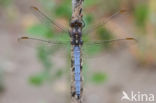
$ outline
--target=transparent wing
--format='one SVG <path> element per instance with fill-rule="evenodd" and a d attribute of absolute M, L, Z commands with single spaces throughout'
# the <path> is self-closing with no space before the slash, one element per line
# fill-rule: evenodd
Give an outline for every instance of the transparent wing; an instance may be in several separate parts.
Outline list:
<path fill-rule="evenodd" d="M 34 48 L 41 45 L 48 48 L 55 48 L 56 46 L 57 49 L 62 48 L 66 49 L 64 48 L 69 49 L 70 47 L 70 41 L 63 41 L 59 40 L 61 41 L 56 41 L 46 40 L 38 38 L 24 36 L 23 37 L 19 37 L 18 40 L 19 43 L 23 45 L 21 46 L 25 46 Z"/>
<path fill-rule="evenodd" d="M 125 42 L 133 41 L 133 43 L 139 42 L 134 38 L 130 37 L 128 37 L 126 38 L 117 39 L 107 40 L 91 41 L 84 41 L 84 43 L 82 47 L 83 56 L 86 58 L 87 56 L 87 58 L 93 56 L 93 55 L 98 53 L 105 49 L 107 50 L 111 48 L 112 46 L 113 48 L 113 44 L 120 46 L 122 46 L 118 44 L 126 44 L 122 42 L 124 42 L 127 41 Z M 57 50 L 59 48 L 66 48 L 66 49 L 69 53 L 71 49 L 70 48 L 70 41 L 53 41 L 47 40 L 36 38 L 23 36 L 23 37 L 18 38 L 19 43 L 21 41 L 27 41 L 27 42 L 29 45 L 29 47 L 32 47 L 32 45 L 43 45 L 49 48 L 52 48 L 50 47 L 55 48 L 56 46 Z"/>
<path fill-rule="evenodd" d="M 85 42 L 84 40 L 84 46 L 83 44 L 82 49 L 84 56 L 89 57 L 91 57 L 100 52 L 104 50 L 109 50 L 114 47 L 121 48 L 119 47 L 123 47 L 123 45 L 126 45 L 127 48 L 129 46 L 135 44 L 138 42 L 135 38 L 129 37 L 126 38 L 115 39 L 107 40 L 92 41 L 87 41 Z"/>
<path fill-rule="evenodd" d="M 112 19 L 117 16 L 126 12 L 126 10 L 120 10 L 116 12 L 109 17 L 103 20 L 98 21 L 97 23 L 90 26 L 89 27 L 89 28 L 83 31 L 85 32 L 83 33 L 88 34 L 94 31 L 99 27 L 104 25 L 110 21 Z"/>
<path fill-rule="evenodd" d="M 18 38 L 18 41 L 25 40 L 32 40 L 40 42 L 44 43 L 42 42 L 47 43 L 53 45 L 65 45 L 65 42 L 57 41 L 50 41 L 37 38 L 30 37 L 25 36 Z"/>
<path fill-rule="evenodd" d="M 129 40 L 137 42 L 138 41 L 134 38 L 132 37 L 128 37 L 126 38 L 115 39 L 109 40 L 102 40 L 91 42 L 86 42 L 87 45 L 100 45 L 106 43 L 111 43 L 123 41 L 128 41 Z"/>
<path fill-rule="evenodd" d="M 56 27 L 64 32 L 68 33 L 66 32 L 69 32 L 61 25 L 57 23 L 53 20 L 48 17 L 47 15 L 40 11 L 37 7 L 33 6 L 32 5 L 31 9 L 34 15 L 42 22 L 50 28 L 51 26 L 55 26 Z"/>

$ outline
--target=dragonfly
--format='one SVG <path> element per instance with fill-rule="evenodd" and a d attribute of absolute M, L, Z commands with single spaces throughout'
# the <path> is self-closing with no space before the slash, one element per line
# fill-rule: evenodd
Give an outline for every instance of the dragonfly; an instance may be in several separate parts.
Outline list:
<path fill-rule="evenodd" d="M 72 48 L 71 51 L 71 56 L 72 68 L 73 82 L 74 86 L 71 87 L 71 92 L 72 97 L 77 97 L 75 98 L 80 99 L 82 95 L 83 90 L 82 83 L 82 56 L 81 49 L 84 43 L 85 43 L 82 39 L 83 33 L 82 34 L 84 26 L 85 28 L 85 24 L 84 20 L 80 20 L 76 19 L 77 20 L 71 20 L 69 24 L 69 25 L 71 29 L 66 30 L 63 26 L 57 23 L 53 20 L 51 19 L 45 14 L 36 7 L 34 6 L 32 6 L 31 9 L 36 16 L 40 19 L 42 20 L 46 20 L 45 24 L 46 23 L 47 23 L 51 25 L 56 27 L 62 31 L 69 34 L 69 36 L 71 39 L 70 43 Z M 131 40 L 136 41 L 136 39 L 132 37 L 127 37 L 125 38 L 115 39 L 109 40 L 105 40 L 90 42 L 86 42 L 86 44 L 92 45 L 95 44 L 97 45 L 109 42 L 113 42 L 127 40 Z M 63 42 L 55 41 L 44 40 L 42 39 L 25 36 L 21 36 L 23 37 L 18 38 L 18 40 L 34 40 L 48 43 L 49 44 L 64 44 Z M 124 10 L 119 10 L 111 16 L 107 18 L 104 22 L 100 23 L 101 26 L 102 23 L 102 25 L 106 24 L 109 20 L 118 15 L 126 11 Z M 99 26 L 99 23 L 98 25 L 96 24 L 95 26 L 94 24 L 90 30 L 85 30 L 84 32 L 85 34 L 89 33 L 88 34 L 94 30 Z"/>

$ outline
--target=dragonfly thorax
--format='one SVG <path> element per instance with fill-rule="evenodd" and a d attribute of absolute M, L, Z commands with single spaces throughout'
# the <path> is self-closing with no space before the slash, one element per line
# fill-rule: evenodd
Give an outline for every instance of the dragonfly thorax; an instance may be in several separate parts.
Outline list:
<path fill-rule="evenodd" d="M 70 35 L 72 40 L 71 43 L 73 45 L 82 45 L 82 43 L 83 43 L 81 38 L 82 36 L 82 22 L 78 21 L 79 20 L 75 20 L 70 23 L 71 29 Z"/>
<path fill-rule="evenodd" d="M 81 32 L 71 32 L 71 41 L 72 39 L 71 44 L 74 45 L 82 45 L 83 43 L 82 38 L 81 40 L 82 34 Z"/>

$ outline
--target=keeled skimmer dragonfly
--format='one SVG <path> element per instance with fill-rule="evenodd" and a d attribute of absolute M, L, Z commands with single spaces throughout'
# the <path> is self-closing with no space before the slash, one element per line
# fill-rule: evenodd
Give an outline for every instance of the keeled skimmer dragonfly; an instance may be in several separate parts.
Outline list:
<path fill-rule="evenodd" d="M 69 34 L 70 39 L 72 40 L 68 41 L 65 41 L 71 44 L 72 50 L 71 48 L 72 56 L 71 61 L 73 62 L 72 71 L 73 79 L 75 86 L 76 87 L 72 87 L 72 96 L 76 96 L 79 99 L 81 96 L 81 92 L 83 89 L 81 85 L 82 77 L 81 70 L 82 72 L 82 58 L 81 47 L 84 45 L 82 44 L 95 45 L 93 44 L 98 45 L 106 43 L 110 43 L 119 41 L 128 40 L 134 40 L 135 42 L 135 39 L 130 37 L 126 38 L 118 39 L 107 40 L 103 40 L 92 42 L 86 42 L 82 40 L 83 34 L 82 35 L 82 30 L 85 26 L 85 22 L 83 20 L 81 21 L 75 20 L 70 22 L 70 26 L 71 30 L 67 30 L 63 28 L 64 27 L 58 24 L 53 20 L 52 20 L 46 15 L 42 12 L 36 7 L 31 7 L 31 8 L 33 12 L 39 19 L 44 20 L 45 23 L 56 27 L 62 31 Z M 23 39 L 28 39 L 40 41 L 45 42 L 49 44 L 55 44 L 64 45 L 64 42 L 60 41 L 50 41 L 36 38 L 24 36 L 19 38 L 20 40 Z M 104 21 L 105 22 L 100 23 L 101 25 L 105 24 L 111 19 L 116 16 L 125 12 L 125 10 L 121 10 L 117 12 Z M 99 23 L 98 25 L 93 25 L 91 29 L 84 30 L 85 34 L 90 33 L 94 30 L 95 30 L 99 27 Z"/>

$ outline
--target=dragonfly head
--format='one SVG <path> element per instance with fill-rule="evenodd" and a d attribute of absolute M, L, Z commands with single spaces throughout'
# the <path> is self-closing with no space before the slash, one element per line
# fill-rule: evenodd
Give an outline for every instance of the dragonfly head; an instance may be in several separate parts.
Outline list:
<path fill-rule="evenodd" d="M 80 20 L 75 20 L 71 21 L 70 25 L 72 29 L 72 33 L 75 34 L 81 34 L 82 30 L 83 24 Z"/>
<path fill-rule="evenodd" d="M 79 20 L 75 20 L 71 21 L 70 25 L 72 29 L 73 28 L 82 28 L 83 23 Z"/>

